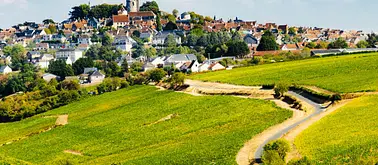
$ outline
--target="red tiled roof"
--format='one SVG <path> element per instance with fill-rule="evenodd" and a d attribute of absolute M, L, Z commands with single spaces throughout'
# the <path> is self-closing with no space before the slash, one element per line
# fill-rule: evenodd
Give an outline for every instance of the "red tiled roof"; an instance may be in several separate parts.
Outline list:
<path fill-rule="evenodd" d="M 141 11 L 139 12 L 130 12 L 127 14 L 131 17 L 135 17 L 139 16 L 143 17 L 150 16 L 155 16 L 155 14 L 151 11 Z"/>
<path fill-rule="evenodd" d="M 129 16 L 127 15 L 113 15 L 113 22 L 117 22 L 115 23 L 122 22 L 129 22 Z"/>

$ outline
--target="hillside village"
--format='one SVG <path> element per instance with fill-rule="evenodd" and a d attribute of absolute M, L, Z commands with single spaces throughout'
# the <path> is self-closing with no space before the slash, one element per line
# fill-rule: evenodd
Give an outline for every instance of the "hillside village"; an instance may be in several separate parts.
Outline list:
<path fill-rule="evenodd" d="M 44 20 L 43 23 L 27 22 L 5 29 L 0 29 L 0 74 L 7 74 L 21 72 L 24 64 L 31 64 L 41 73 L 43 79 L 50 79 L 52 75 L 59 80 L 66 78 L 80 80 L 80 84 L 87 84 L 92 82 L 90 78 L 93 73 L 103 78 L 107 77 L 120 76 L 129 71 L 144 72 L 157 68 L 162 68 L 166 71 L 179 71 L 187 73 L 213 71 L 259 63 L 260 58 L 270 62 L 298 59 L 316 55 L 377 51 L 377 37 L 373 34 L 367 34 L 361 31 L 346 31 L 338 29 L 334 29 L 311 27 L 295 27 L 273 23 L 267 23 L 263 24 L 256 21 L 245 21 L 238 18 L 227 20 L 215 17 L 203 16 L 191 11 L 179 13 L 176 9 L 171 14 L 159 10 L 158 4 L 154 1 L 142 4 L 137 0 L 126 0 L 125 4 L 115 5 L 104 4 L 95 6 L 88 4 L 73 7 L 69 19 L 59 22 L 49 19 Z M 59 73 L 59 68 L 75 68 L 73 73 Z M 52 69 L 58 62 L 63 60 L 66 66 L 62 65 L 56 70 Z M 96 72 L 87 73 L 81 72 L 88 68 L 96 68 Z M 265 35 L 274 42 L 270 47 L 264 39 Z M 249 63 L 248 59 L 256 59 Z M 103 82 L 96 79 L 96 83 Z M 12 93 L 19 91 L 15 89 Z"/>

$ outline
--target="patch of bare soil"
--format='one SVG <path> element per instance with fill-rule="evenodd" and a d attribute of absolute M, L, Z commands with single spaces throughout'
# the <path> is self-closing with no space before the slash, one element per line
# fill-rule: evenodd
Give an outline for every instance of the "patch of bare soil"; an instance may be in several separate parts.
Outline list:
<path fill-rule="evenodd" d="M 62 115 L 58 116 L 58 117 L 55 124 L 57 126 L 63 126 L 67 124 L 68 124 L 68 115 Z"/>
<path fill-rule="evenodd" d="M 291 143 L 292 147 L 292 150 L 288 155 L 287 161 L 289 161 L 296 158 L 301 158 L 301 156 L 294 143 L 295 138 L 302 132 L 308 128 L 310 126 L 321 119 L 337 110 L 342 107 L 344 106 L 352 100 L 344 100 L 328 108 L 327 111 L 316 116 L 315 116 L 291 130 L 286 134 L 282 137 L 287 140 Z"/>
<path fill-rule="evenodd" d="M 78 151 L 68 150 L 64 150 L 64 154 L 65 153 L 71 154 L 79 156 L 83 156 L 83 154 L 82 153 Z"/>
<path fill-rule="evenodd" d="M 167 116 L 162 118 L 157 121 L 152 123 L 146 124 L 145 125 L 149 126 L 157 124 L 163 122 L 170 120 L 174 118 L 176 118 L 180 115 L 176 114 L 171 114 Z"/>

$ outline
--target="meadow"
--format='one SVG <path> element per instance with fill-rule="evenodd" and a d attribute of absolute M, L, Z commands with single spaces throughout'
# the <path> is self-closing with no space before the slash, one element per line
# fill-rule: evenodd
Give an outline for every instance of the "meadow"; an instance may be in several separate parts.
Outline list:
<path fill-rule="evenodd" d="M 347 55 L 341 56 L 327 57 L 303 60 L 287 62 L 283 62 L 239 68 L 231 70 L 192 75 L 187 78 L 198 80 L 227 83 L 242 85 L 258 85 L 273 84 L 282 82 L 300 85 L 310 85 L 315 86 L 335 92 L 344 93 L 367 91 L 378 91 L 378 53 L 366 53 L 368 54 Z"/>
<path fill-rule="evenodd" d="M 0 124 L 0 145 L 31 134 L 54 125 L 56 115 L 68 114 L 68 125 L 55 128 L 50 131 L 33 135 L 29 137 L 0 147 L 0 162 L 40 164 L 168 164 L 236 164 L 235 159 L 236 154 L 246 141 L 269 127 L 282 122 L 292 116 L 292 112 L 278 107 L 272 102 L 261 100 L 238 98 L 230 96 L 202 96 L 198 97 L 170 91 L 158 91 L 155 87 L 145 86 L 137 86 L 89 98 L 18 122 Z M 160 119 L 175 113 L 176 117 L 166 121 L 156 122 Z M 79 152 L 82 156 L 63 152 L 67 150 Z"/>
<path fill-rule="evenodd" d="M 299 135 L 295 140 L 295 144 L 302 156 L 306 156 L 314 160 L 320 164 L 373 164 L 378 163 L 378 123 L 377 125 L 378 117 L 378 112 L 376 108 L 378 104 L 377 100 L 378 96 L 365 96 L 354 100 L 345 106 L 311 126 Z"/>

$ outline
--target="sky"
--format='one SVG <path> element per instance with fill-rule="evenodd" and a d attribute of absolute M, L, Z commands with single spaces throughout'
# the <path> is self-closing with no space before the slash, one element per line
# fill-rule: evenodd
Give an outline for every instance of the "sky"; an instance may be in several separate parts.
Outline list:
<path fill-rule="evenodd" d="M 162 10 L 169 12 L 177 8 L 180 12 L 191 11 L 201 14 L 213 17 L 214 15 L 225 20 L 237 17 L 243 20 L 255 20 L 259 23 L 274 22 L 280 24 L 287 24 L 291 26 L 322 27 L 327 28 L 335 28 L 347 30 L 363 30 L 367 32 L 373 31 L 378 32 L 378 23 L 377 19 L 378 11 L 378 0 L 156 0 Z M 56 21 L 62 21 L 68 18 L 68 13 L 72 7 L 83 3 L 87 3 L 90 1 L 92 5 L 101 3 L 120 4 L 125 2 L 121 0 L 0 0 L 0 28 L 8 28 L 13 25 L 27 21 L 31 21 L 40 22 L 44 19 L 51 18 Z"/>

